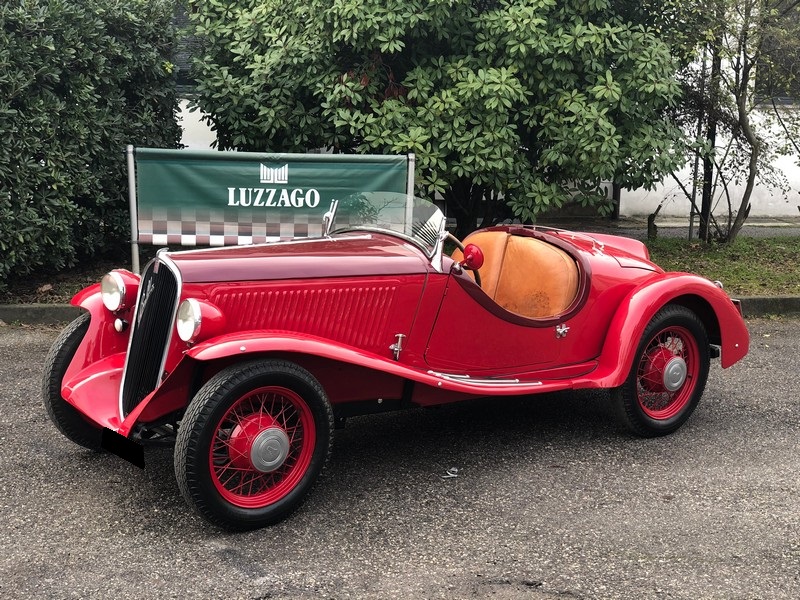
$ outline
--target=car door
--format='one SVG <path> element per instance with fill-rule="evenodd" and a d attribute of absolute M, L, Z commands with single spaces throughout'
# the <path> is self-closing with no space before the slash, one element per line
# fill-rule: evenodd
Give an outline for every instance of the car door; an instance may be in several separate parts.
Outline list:
<path fill-rule="evenodd" d="M 551 368 L 560 364 L 560 346 L 557 332 L 558 322 L 551 320 L 538 320 L 521 317 L 503 309 L 484 293 L 465 273 L 452 272 L 442 302 L 428 341 L 425 356 L 426 362 L 431 369 L 455 373 L 480 373 L 487 376 Z"/>

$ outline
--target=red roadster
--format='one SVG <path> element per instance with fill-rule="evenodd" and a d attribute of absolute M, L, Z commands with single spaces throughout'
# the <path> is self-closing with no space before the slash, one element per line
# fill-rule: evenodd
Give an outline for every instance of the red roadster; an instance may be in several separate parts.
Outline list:
<path fill-rule="evenodd" d="M 689 418 L 704 390 L 712 357 L 728 368 L 747 354 L 749 339 L 738 301 L 732 301 L 717 284 L 687 273 L 666 273 L 651 262 L 643 243 L 619 237 L 517 225 L 492 227 L 472 233 L 463 244 L 445 232 L 445 217 L 432 203 L 404 195 L 372 193 L 334 202 L 325 217 L 323 237 L 250 246 L 158 253 L 140 276 L 116 269 L 72 300 L 86 311 L 62 332 L 47 357 L 43 390 L 46 409 L 58 429 L 73 442 L 92 449 L 106 448 L 144 466 L 141 445 L 154 441 L 175 442 L 174 465 L 179 488 L 190 504 L 209 521 L 231 529 L 255 528 L 280 521 L 297 507 L 317 479 L 329 456 L 334 427 L 350 416 L 490 396 L 524 395 L 583 388 L 608 388 L 622 423 L 636 435 L 657 436 L 674 432 Z M 449 237 L 456 248 L 450 257 L 443 252 Z"/>

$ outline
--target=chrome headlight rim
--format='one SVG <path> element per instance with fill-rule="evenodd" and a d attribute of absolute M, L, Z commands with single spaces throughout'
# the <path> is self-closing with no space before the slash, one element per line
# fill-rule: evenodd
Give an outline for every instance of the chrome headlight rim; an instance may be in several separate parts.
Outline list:
<path fill-rule="evenodd" d="M 202 320 L 202 316 L 200 303 L 195 298 L 187 298 L 181 302 L 178 308 L 176 316 L 176 327 L 179 338 L 184 342 L 190 343 L 196 340 L 199 334 Z"/>
<path fill-rule="evenodd" d="M 112 271 L 103 276 L 100 283 L 101 287 L 101 296 L 103 304 L 108 311 L 115 312 L 126 308 L 126 286 L 123 278 L 119 272 Z"/>

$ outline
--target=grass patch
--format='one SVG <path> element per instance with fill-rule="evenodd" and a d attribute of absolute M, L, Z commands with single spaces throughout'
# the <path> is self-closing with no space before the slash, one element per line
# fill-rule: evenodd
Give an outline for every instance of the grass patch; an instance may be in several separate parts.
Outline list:
<path fill-rule="evenodd" d="M 726 291 L 735 296 L 761 296 L 800 295 L 800 237 L 754 238 L 739 237 L 732 245 L 714 245 L 707 246 L 696 241 L 664 238 L 646 242 L 654 262 L 668 271 L 685 271 L 723 282 Z"/>

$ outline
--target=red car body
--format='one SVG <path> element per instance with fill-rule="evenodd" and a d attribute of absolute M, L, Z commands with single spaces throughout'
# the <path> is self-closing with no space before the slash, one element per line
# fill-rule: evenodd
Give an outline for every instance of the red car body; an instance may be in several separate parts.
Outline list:
<path fill-rule="evenodd" d="M 83 421 L 77 431 L 103 431 L 104 446 L 119 449 L 120 438 L 138 442 L 177 434 L 176 470 L 183 493 L 208 520 L 233 528 L 261 526 L 281 519 L 299 503 L 328 457 L 316 458 L 317 446 L 329 443 L 331 422 L 355 415 L 416 406 L 428 406 L 484 396 L 524 395 L 583 388 L 610 388 L 618 391 L 621 418 L 636 434 L 655 435 L 672 432 L 686 420 L 702 394 L 709 357 L 720 356 L 723 368 L 734 364 L 748 352 L 748 333 L 738 305 L 716 284 L 695 275 L 665 272 L 650 261 L 644 244 L 631 239 L 534 227 L 500 226 L 474 234 L 475 243 L 453 257 L 412 244 L 407 236 L 378 228 L 352 228 L 321 238 L 243 247 L 159 253 L 140 277 L 128 271 L 115 271 L 125 296 L 113 312 L 105 306 L 99 283 L 81 292 L 72 300 L 89 314 L 66 355 L 56 356 L 64 341 L 56 342 L 45 378 L 46 405 L 59 428 L 75 440 L 63 411 L 75 411 Z M 556 312 L 532 317 L 513 311 L 488 295 L 468 269 L 481 239 L 538 245 L 569 263 L 574 291 Z M 290 425 L 280 424 L 263 399 L 278 392 L 285 395 L 284 405 L 298 413 Z M 193 335 L 184 342 L 175 327 L 179 304 L 191 316 L 183 323 Z M 323 409 L 306 407 L 310 386 L 324 396 Z M 538 285 L 522 262 L 515 275 L 527 287 Z M 254 383 L 230 394 L 224 386 L 254 378 Z M 242 372 L 242 364 L 259 368 L 269 365 L 260 376 Z M 298 391 L 291 374 L 314 380 Z M 663 406 L 647 407 L 641 399 L 656 394 Z M 190 411 L 194 434 L 182 432 Z M 251 474 L 257 492 L 242 491 Z M 207 408 L 188 408 L 199 396 Z M 302 430 L 303 442 L 294 443 L 294 430 Z M 491 275 L 477 258 L 480 276 Z M 299 466 L 287 467 L 295 452 Z M 434 244 L 444 241 L 443 225 Z M 251 398 L 262 398 L 259 409 Z"/>

